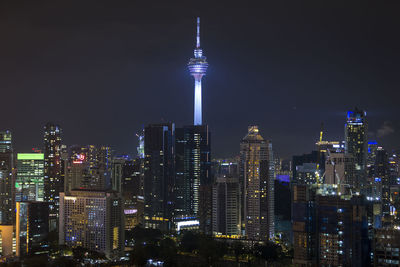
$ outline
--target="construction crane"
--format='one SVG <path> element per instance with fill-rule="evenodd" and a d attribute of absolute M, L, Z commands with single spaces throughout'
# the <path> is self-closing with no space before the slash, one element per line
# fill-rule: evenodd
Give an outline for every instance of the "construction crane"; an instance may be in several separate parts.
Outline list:
<path fill-rule="evenodd" d="M 320 131 L 320 135 L 318 145 L 318 154 L 317 158 L 316 175 L 316 180 L 317 184 L 320 184 L 320 177 L 319 168 L 321 156 L 321 149 L 320 147 L 322 142 L 323 136 L 323 123 L 322 121 Z M 322 175 L 321 179 L 323 177 Z"/>

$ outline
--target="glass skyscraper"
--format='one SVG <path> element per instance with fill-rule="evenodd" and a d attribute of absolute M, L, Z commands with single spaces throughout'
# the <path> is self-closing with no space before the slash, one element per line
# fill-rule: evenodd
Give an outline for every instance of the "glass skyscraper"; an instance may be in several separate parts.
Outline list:
<path fill-rule="evenodd" d="M 63 191 L 64 183 L 63 179 L 61 179 L 61 128 L 57 125 L 53 123 L 47 123 L 44 128 L 44 201 L 49 202 L 49 212 L 50 226 L 51 230 L 56 229 L 58 218 L 59 197 L 59 193 Z"/>
<path fill-rule="evenodd" d="M 368 129 L 368 125 L 366 117 L 366 112 L 355 108 L 354 110 L 348 111 L 347 116 L 347 120 L 345 126 L 345 152 L 353 155 L 355 164 L 355 179 L 351 185 L 358 189 L 359 189 L 366 184 L 366 170 L 367 160 L 368 144 L 367 139 Z"/>
<path fill-rule="evenodd" d="M 40 153 L 17 153 L 17 177 L 15 185 L 16 192 L 15 201 L 44 201 L 44 154 Z"/>
<path fill-rule="evenodd" d="M 174 201 L 173 193 L 174 177 L 174 161 L 175 125 L 172 123 L 167 123 L 163 124 L 151 124 L 145 127 L 145 131 L 144 140 L 145 140 L 144 149 L 145 156 L 144 161 L 144 195 L 145 203 L 144 212 L 145 226 L 149 228 L 153 228 L 169 230 L 172 225 L 172 220 Z"/>
<path fill-rule="evenodd" d="M 207 125 L 191 125 L 176 129 L 176 141 L 175 145 L 176 157 L 176 167 L 175 196 L 176 200 L 175 207 L 175 218 L 195 218 L 199 220 L 201 229 L 206 232 L 211 232 L 212 187 L 211 164 L 211 135 Z"/>

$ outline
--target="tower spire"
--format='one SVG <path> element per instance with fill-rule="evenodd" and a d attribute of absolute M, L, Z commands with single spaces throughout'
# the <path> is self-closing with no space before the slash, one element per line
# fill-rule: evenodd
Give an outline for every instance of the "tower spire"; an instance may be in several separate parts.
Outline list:
<path fill-rule="evenodd" d="M 197 49 L 200 48 L 200 17 L 197 17 L 197 34 L 196 43 L 196 47 Z"/>

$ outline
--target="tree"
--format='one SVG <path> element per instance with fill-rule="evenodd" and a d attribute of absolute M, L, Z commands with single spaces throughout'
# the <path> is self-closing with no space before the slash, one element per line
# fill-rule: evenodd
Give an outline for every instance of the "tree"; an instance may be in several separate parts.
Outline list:
<path fill-rule="evenodd" d="M 193 251 L 198 249 L 199 247 L 199 236 L 191 231 L 185 231 L 181 240 L 180 247 L 180 249 L 184 252 L 193 252 Z"/>
<path fill-rule="evenodd" d="M 245 253 L 245 248 L 242 242 L 238 241 L 235 241 L 232 245 L 231 247 L 235 256 L 236 262 L 239 263 L 239 259 L 241 255 Z"/>
<path fill-rule="evenodd" d="M 163 260 L 166 267 L 171 266 L 176 266 L 176 262 L 177 248 L 176 242 L 172 239 L 168 237 L 167 237 L 160 242 L 160 256 Z"/>
<path fill-rule="evenodd" d="M 130 255 L 130 260 L 133 265 L 140 266 L 145 266 L 147 262 L 148 258 L 148 257 L 146 254 L 147 251 L 146 250 L 145 246 L 142 244 L 135 244 L 135 245 Z"/>
<path fill-rule="evenodd" d="M 272 262 L 277 261 L 281 253 L 281 247 L 278 245 L 274 243 L 270 242 L 265 242 L 263 245 L 257 244 L 254 247 L 254 252 L 256 257 L 260 258 L 268 262 Z"/>
<path fill-rule="evenodd" d="M 162 234 L 160 230 L 158 229 L 150 229 L 143 228 L 140 226 L 136 226 L 132 231 L 132 236 L 136 243 L 137 242 L 156 243 L 162 238 Z"/>
<path fill-rule="evenodd" d="M 227 251 L 227 246 L 225 242 L 221 242 L 214 240 L 210 237 L 206 236 L 202 236 L 200 239 L 199 246 L 199 252 L 200 256 L 202 256 L 206 262 L 207 266 L 212 266 L 212 264 L 218 262 L 220 258 L 224 256 Z"/>

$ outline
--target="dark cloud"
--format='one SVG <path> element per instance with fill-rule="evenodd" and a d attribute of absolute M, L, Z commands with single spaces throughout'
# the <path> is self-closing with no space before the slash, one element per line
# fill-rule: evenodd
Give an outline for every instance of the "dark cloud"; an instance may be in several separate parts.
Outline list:
<path fill-rule="evenodd" d="M 379 138 L 381 138 L 394 133 L 395 131 L 393 127 L 391 122 L 389 121 L 385 121 L 381 127 L 377 130 L 376 136 Z"/>
<path fill-rule="evenodd" d="M 308 152 L 314 148 L 323 121 L 326 139 L 343 140 L 346 111 L 355 106 L 367 110 L 370 130 L 374 132 L 386 121 L 391 121 L 396 128 L 400 125 L 399 87 L 400 59 L 400 35 L 396 34 L 400 28 L 399 1 L 301 1 L 295 0 L 238 2 L 225 0 L 217 1 L 142 1 L 120 0 L 16 1 L 0 1 L 0 95 L 1 106 L 0 129 L 7 128 L 14 132 L 16 151 L 23 151 L 42 144 L 42 127 L 48 121 L 58 121 L 64 129 L 64 142 L 68 144 L 81 143 L 110 144 L 116 151 L 135 153 L 136 134 L 144 124 L 160 122 L 162 118 L 180 125 L 192 123 L 193 104 L 193 81 L 185 66 L 193 53 L 195 24 L 195 16 L 202 16 L 202 46 L 210 64 L 203 86 L 203 118 L 212 131 L 213 156 L 230 156 L 238 153 L 240 139 L 246 134 L 248 125 L 257 123 L 263 136 L 272 140 L 274 148 L 282 157 Z M 388 149 L 399 146 L 400 132 L 396 131 L 384 140 Z"/>

